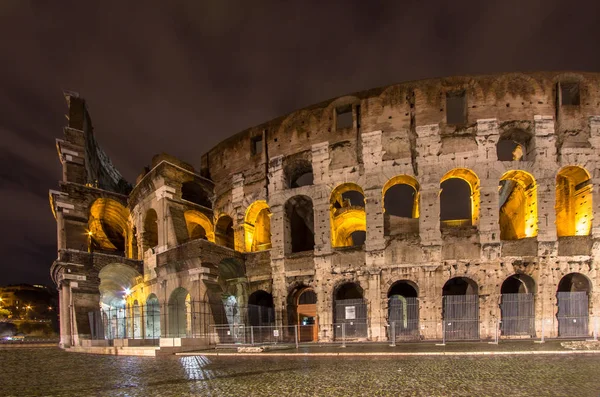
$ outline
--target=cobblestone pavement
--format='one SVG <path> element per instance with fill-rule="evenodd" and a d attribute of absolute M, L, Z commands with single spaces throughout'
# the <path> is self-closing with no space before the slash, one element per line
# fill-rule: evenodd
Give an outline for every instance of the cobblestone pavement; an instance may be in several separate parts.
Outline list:
<path fill-rule="evenodd" d="M 600 355 L 570 355 L 466 357 L 443 356 L 433 357 L 270 357 L 219 357 L 189 356 L 158 358 L 103 356 L 69 353 L 54 348 L 0 350 L 0 396 L 183 396 L 190 395 L 213 396 L 509 396 L 600 396 Z"/>

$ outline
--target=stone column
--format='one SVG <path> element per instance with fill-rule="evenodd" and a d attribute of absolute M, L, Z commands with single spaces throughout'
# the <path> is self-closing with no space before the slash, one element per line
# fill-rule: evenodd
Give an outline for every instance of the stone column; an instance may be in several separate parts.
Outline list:
<path fill-rule="evenodd" d="M 590 142 L 595 154 L 594 158 L 596 166 L 592 169 L 588 169 L 592 177 L 593 187 L 593 214 L 600 214 L 600 165 L 599 161 L 600 155 L 600 116 L 592 116 L 590 119 Z M 591 233 L 594 239 L 600 239 L 600 216 L 594 216 L 592 222 L 592 231 Z M 598 246 L 593 254 L 600 255 L 600 246 Z"/>
<path fill-rule="evenodd" d="M 272 195 L 277 192 L 284 190 L 286 186 L 285 176 L 283 168 L 283 156 L 279 155 L 270 159 L 269 164 L 268 173 L 269 171 L 269 183 L 268 187 L 269 195 Z"/>
<path fill-rule="evenodd" d="M 329 149 L 329 142 L 322 142 L 317 144 L 312 145 L 312 159 L 313 177 L 313 181 L 314 185 L 320 185 L 326 182 L 329 178 L 329 166 L 330 162 Z"/>
<path fill-rule="evenodd" d="M 245 212 L 243 207 L 244 195 L 244 177 L 242 173 L 233 174 L 232 181 L 232 188 L 231 195 L 232 205 L 234 213 L 232 214 L 234 235 L 234 249 L 240 252 L 245 252 L 245 232 L 244 228 L 245 216 Z"/>
<path fill-rule="evenodd" d="M 549 255 L 556 256 L 558 253 L 556 229 L 555 196 L 556 183 L 555 180 L 555 173 L 557 158 L 555 129 L 553 116 L 547 116 L 535 115 L 534 120 L 535 144 L 535 160 L 536 164 L 540 170 L 551 170 L 551 172 L 538 176 L 537 183 L 538 237 L 538 256 L 545 256 Z"/>
<path fill-rule="evenodd" d="M 478 147 L 478 159 L 486 161 L 493 161 L 497 159 L 496 149 L 499 137 L 497 119 L 493 118 L 489 119 L 477 119 L 477 126 L 476 139 Z"/>
<path fill-rule="evenodd" d="M 420 197 L 421 201 L 420 205 L 419 232 L 421 240 L 421 244 L 425 246 L 442 245 L 439 218 L 440 220 L 439 190 L 440 191 L 439 183 L 423 183 L 421 187 Z"/>
<path fill-rule="evenodd" d="M 155 193 L 157 204 L 156 208 L 157 216 L 158 238 L 158 245 L 155 253 L 160 253 L 168 249 L 168 247 L 173 247 L 178 245 L 176 234 L 173 228 L 173 224 L 170 217 L 169 209 L 166 198 L 172 198 L 175 192 L 175 188 L 165 185 L 163 185 L 156 189 Z"/>
<path fill-rule="evenodd" d="M 59 291 L 59 302 L 60 324 L 60 348 L 68 348 L 73 345 L 72 330 L 72 321 L 71 298 L 71 292 L 69 284 L 64 281 L 60 284 Z"/>
<path fill-rule="evenodd" d="M 364 297 L 368 303 L 369 313 L 368 311 L 369 323 L 369 335 L 371 341 L 378 341 L 386 339 L 386 334 L 382 320 L 383 316 L 382 313 L 381 290 L 381 270 L 378 270 L 381 268 L 383 261 L 383 252 L 372 254 L 368 252 L 366 256 L 371 258 L 367 259 L 368 262 L 372 262 L 368 274 L 368 285 L 367 296 Z M 379 265 L 379 269 L 375 266 Z"/>

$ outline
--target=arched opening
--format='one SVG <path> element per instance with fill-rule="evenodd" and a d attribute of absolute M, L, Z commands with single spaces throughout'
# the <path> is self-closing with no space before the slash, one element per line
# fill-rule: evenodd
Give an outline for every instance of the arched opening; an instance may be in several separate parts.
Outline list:
<path fill-rule="evenodd" d="M 314 179 L 312 167 L 312 163 L 307 160 L 297 160 L 293 161 L 285 167 L 285 174 L 287 183 L 289 188 L 296 188 L 304 186 L 308 186 L 313 185 L 313 179 Z"/>
<path fill-rule="evenodd" d="M 233 220 L 230 216 L 226 215 L 221 215 L 218 220 L 215 227 L 215 240 L 216 244 L 232 249 L 235 249 L 234 233 L 233 226 Z"/>
<path fill-rule="evenodd" d="M 446 340 L 468 340 L 479 339 L 479 305 L 478 286 L 474 281 L 466 277 L 454 277 L 446 282 L 443 288 L 443 311 L 442 313 L 445 337 Z"/>
<path fill-rule="evenodd" d="M 535 284 L 533 279 L 526 275 L 520 274 L 516 274 L 505 279 L 501 287 L 501 304 L 500 302 L 501 316 L 500 331 L 503 336 L 535 336 L 535 321 L 534 292 Z"/>
<path fill-rule="evenodd" d="M 444 175 L 440 182 L 440 216 L 441 228 L 466 227 L 477 226 L 479 218 L 480 196 L 479 185 L 480 187 L 479 179 L 473 171 L 463 168 L 458 168 L 450 171 Z"/>
<path fill-rule="evenodd" d="M 366 338 L 368 326 L 367 313 L 367 306 L 363 296 L 363 290 L 358 284 L 351 282 L 343 284 L 336 289 L 334 295 L 334 338 L 338 340 L 345 338 Z"/>
<path fill-rule="evenodd" d="M 314 213 L 312 200 L 306 196 L 296 196 L 289 199 L 285 205 L 285 236 L 284 245 L 286 254 L 314 250 L 315 241 L 314 238 Z"/>
<path fill-rule="evenodd" d="M 340 247 L 363 246 L 366 236 L 366 223 L 365 200 L 362 188 L 354 183 L 346 183 L 339 186 L 332 191 L 330 198 L 331 239 L 333 247 Z M 356 234 L 354 232 L 364 232 L 364 236 L 362 233 Z"/>
<path fill-rule="evenodd" d="M 247 252 L 252 252 L 270 249 L 271 247 L 271 238 L 270 223 L 271 211 L 265 200 L 260 200 L 251 204 L 246 211 L 244 227 L 245 237 L 245 248 Z"/>
<path fill-rule="evenodd" d="M 502 133 L 497 144 L 497 159 L 500 161 L 529 161 L 532 154 L 531 146 L 532 138 L 530 134 L 523 130 L 519 129 L 512 129 Z"/>
<path fill-rule="evenodd" d="M 556 178 L 556 224 L 558 237 L 575 236 L 588 236 L 591 230 L 593 214 L 592 199 L 592 182 L 589 174 L 584 168 L 577 166 L 569 166 L 561 169 Z"/>
<path fill-rule="evenodd" d="M 558 327 L 558 335 L 561 337 L 585 337 L 589 336 L 588 326 L 589 320 L 589 295 L 591 291 L 591 285 L 587 277 L 579 273 L 571 273 L 564 276 L 560 281 L 557 292 L 557 301 L 558 309 L 557 313 Z"/>
<path fill-rule="evenodd" d="M 419 339 L 419 314 L 418 293 L 416 287 L 411 282 L 402 280 L 394 283 L 390 288 L 388 292 L 388 323 L 390 327 L 390 340 L 403 339 Z"/>
<path fill-rule="evenodd" d="M 114 200 L 106 198 L 101 198 L 94 201 L 90 209 L 88 221 L 89 251 L 94 251 L 120 255 L 125 255 L 125 251 L 128 233 L 128 222 L 129 212 L 123 205 Z"/>
<path fill-rule="evenodd" d="M 213 231 L 213 225 L 210 219 L 204 214 L 198 211 L 194 210 L 189 210 L 184 213 L 184 216 L 190 240 L 203 239 L 213 242 L 215 241 L 215 235 Z"/>
<path fill-rule="evenodd" d="M 169 325 L 169 337 L 184 338 L 191 335 L 192 315 L 192 307 L 191 296 L 185 288 L 177 287 L 171 294 L 168 307 Z"/>
<path fill-rule="evenodd" d="M 273 326 L 275 323 L 275 316 L 273 299 L 272 295 L 262 290 L 258 290 L 250 295 L 248 301 L 248 319 L 249 325 L 259 327 Z M 270 333 L 271 329 L 267 329 L 267 333 Z"/>
<path fill-rule="evenodd" d="M 119 339 L 131 337 L 132 333 L 127 331 L 128 325 L 130 330 L 132 329 L 131 322 L 127 325 L 127 319 L 131 320 L 133 313 L 128 313 L 127 302 L 131 289 L 141 277 L 138 271 L 132 267 L 127 265 L 114 263 L 106 265 L 99 271 L 98 275 L 100 282 L 98 289 L 100 296 L 100 302 L 101 310 L 105 313 L 108 320 L 108 327 L 105 331 L 105 336 L 109 339 Z M 87 333 L 85 329 L 79 329 L 79 333 Z M 92 329 L 100 327 L 92 325 Z M 81 328 L 81 323 L 77 325 Z"/>
<path fill-rule="evenodd" d="M 514 240 L 537 236 L 537 186 L 535 180 L 532 175 L 524 171 L 518 170 L 513 170 L 505 173 L 500 179 L 499 192 L 499 221 L 501 236 L 501 240 Z"/>
<path fill-rule="evenodd" d="M 391 236 L 409 233 L 418 233 L 419 229 L 418 225 L 419 211 L 419 185 L 415 178 L 406 175 L 400 175 L 390 179 L 384 186 L 382 191 L 383 199 L 384 221 L 384 235 Z"/>
<path fill-rule="evenodd" d="M 146 301 L 146 310 L 145 317 L 146 321 L 145 328 L 145 335 L 147 339 L 156 339 L 160 338 L 161 334 L 160 325 L 160 308 L 158 299 L 155 294 L 150 294 Z"/>
<path fill-rule="evenodd" d="M 192 181 L 182 183 L 182 199 L 202 206 L 208 208 L 212 208 L 212 204 L 207 193 L 201 185 L 197 183 Z"/>
<path fill-rule="evenodd" d="M 317 304 L 317 296 L 313 289 L 304 285 L 299 285 L 292 290 L 288 295 L 287 302 L 287 321 L 289 325 L 298 325 L 298 336 L 300 342 L 310 342 L 318 340 L 318 320 L 316 302 Z"/>
<path fill-rule="evenodd" d="M 143 234 L 144 252 L 150 249 L 154 249 L 158 244 L 158 217 L 156 211 L 153 209 L 149 209 L 146 213 L 144 220 L 144 229 Z"/>

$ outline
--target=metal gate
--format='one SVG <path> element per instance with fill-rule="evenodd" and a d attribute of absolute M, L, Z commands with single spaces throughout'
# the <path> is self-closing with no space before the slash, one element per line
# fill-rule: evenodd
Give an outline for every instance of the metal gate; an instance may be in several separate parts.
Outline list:
<path fill-rule="evenodd" d="M 535 337 L 535 320 L 534 297 L 532 293 L 510 293 L 508 294 L 502 294 L 500 307 L 501 309 L 501 321 L 500 325 L 501 335 L 506 336 L 531 336 Z"/>
<path fill-rule="evenodd" d="M 334 334 L 334 339 L 349 338 L 360 338 L 367 337 L 367 305 L 363 299 L 348 299 L 344 300 L 335 300 Z"/>
<path fill-rule="evenodd" d="M 561 337 L 583 337 L 588 336 L 588 297 L 587 292 L 557 292 L 558 310 L 557 314 L 558 324 L 558 335 Z"/>
<path fill-rule="evenodd" d="M 394 332 L 395 339 L 414 340 L 419 340 L 419 309 L 418 298 L 414 297 L 404 297 L 399 295 L 395 295 L 390 297 L 388 303 L 388 320 L 389 326 L 395 328 L 390 332 Z"/>
<path fill-rule="evenodd" d="M 443 297 L 443 306 L 444 332 L 446 340 L 468 340 L 479 339 L 479 299 L 478 295 L 449 295 Z"/>

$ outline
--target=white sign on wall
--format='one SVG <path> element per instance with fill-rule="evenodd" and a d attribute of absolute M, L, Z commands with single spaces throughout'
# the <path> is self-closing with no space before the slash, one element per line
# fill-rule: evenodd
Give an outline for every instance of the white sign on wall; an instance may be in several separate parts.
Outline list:
<path fill-rule="evenodd" d="M 346 306 L 345 309 L 345 319 L 350 320 L 352 320 L 356 318 L 356 311 L 355 306 Z"/>

